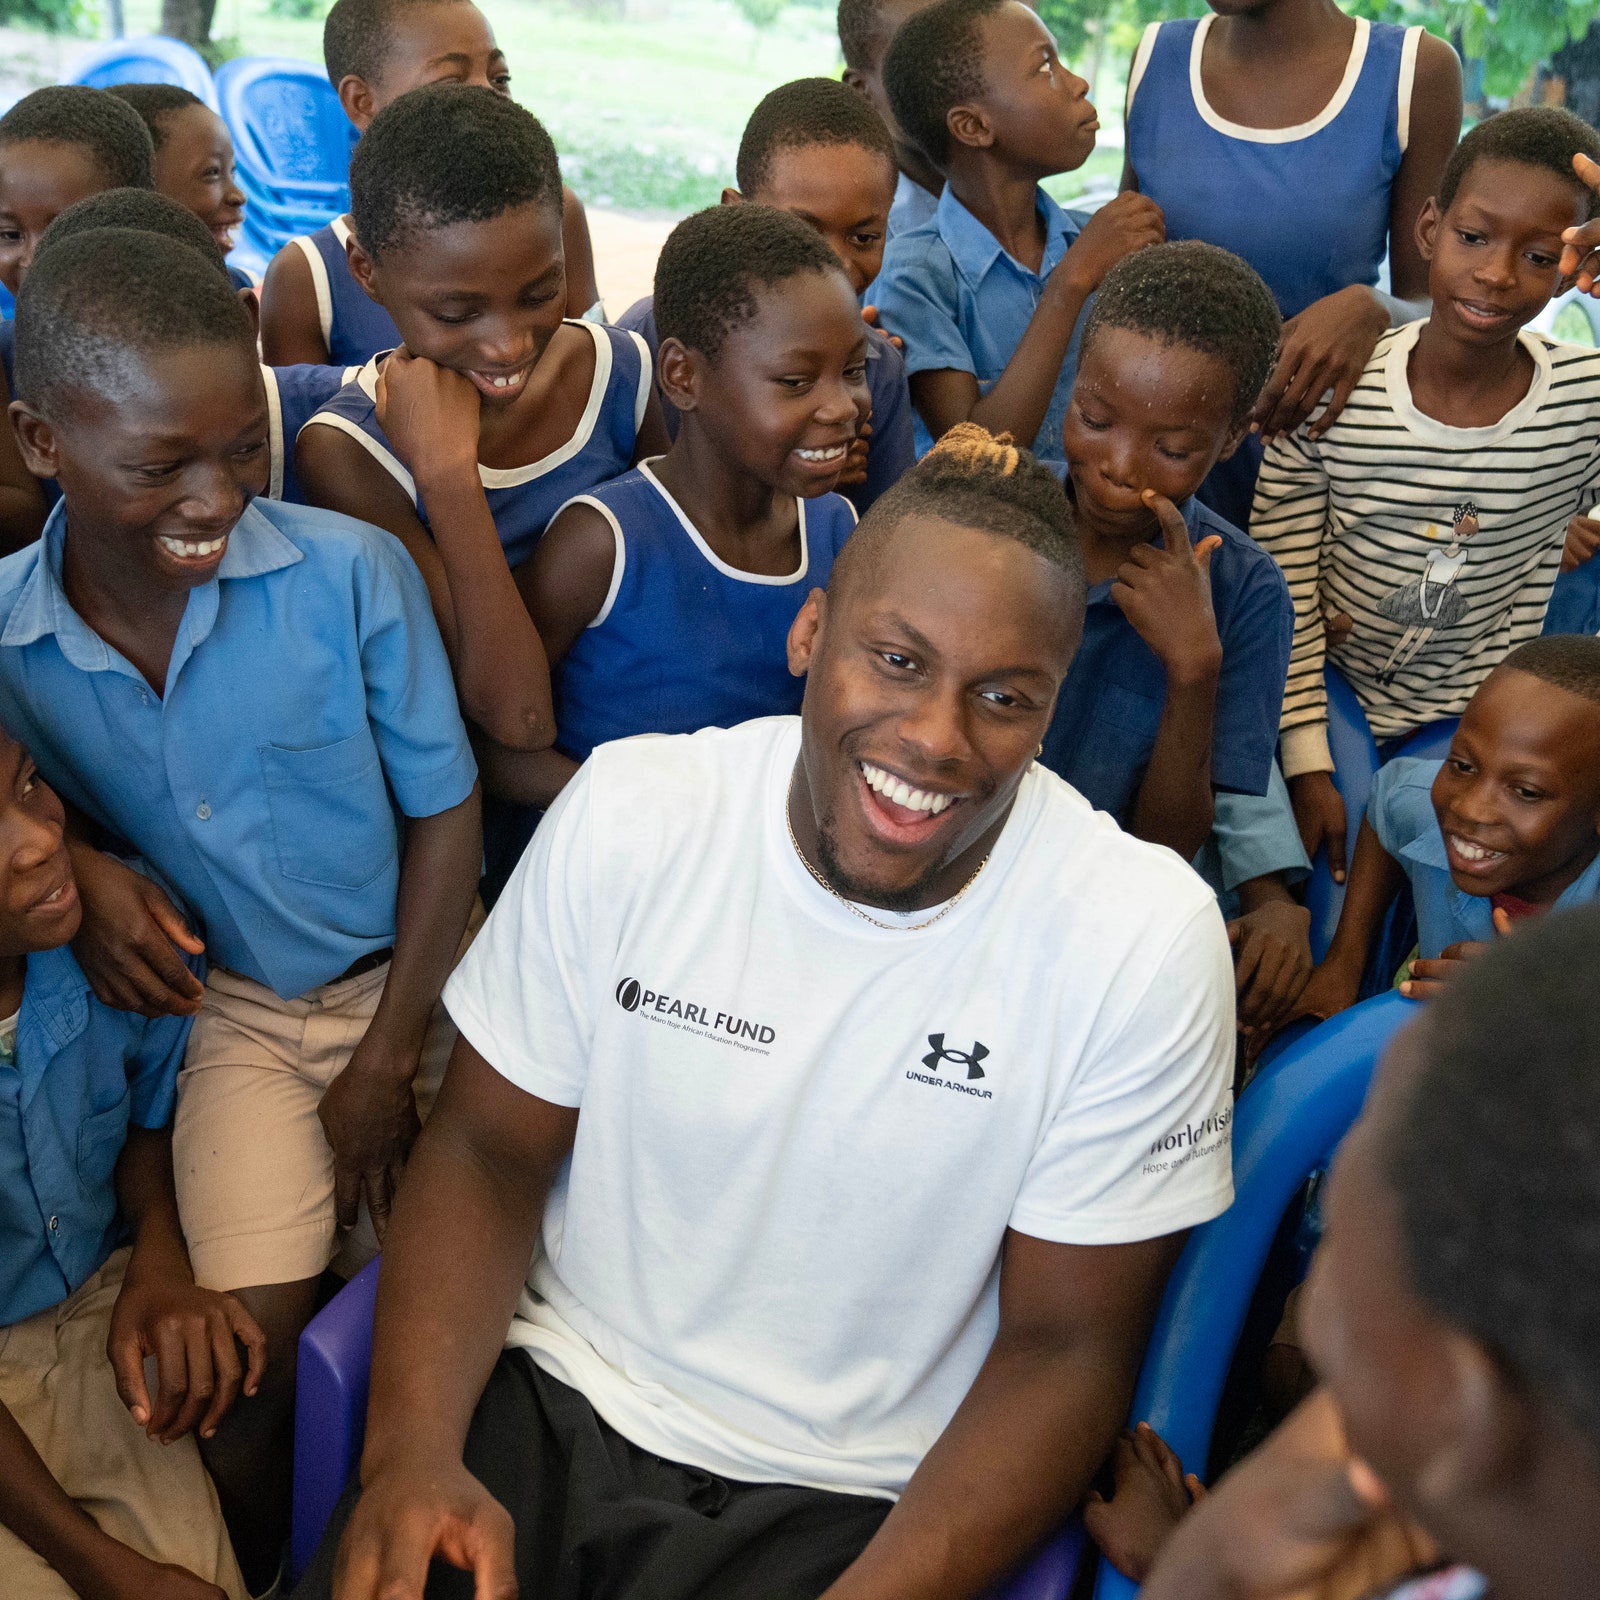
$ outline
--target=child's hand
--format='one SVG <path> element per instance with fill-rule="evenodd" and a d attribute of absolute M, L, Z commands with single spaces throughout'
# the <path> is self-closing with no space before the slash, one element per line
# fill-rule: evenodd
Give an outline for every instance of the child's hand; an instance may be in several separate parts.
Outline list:
<path fill-rule="evenodd" d="M 1291 804 L 1307 856 L 1314 857 L 1319 846 L 1325 848 L 1331 874 L 1336 884 L 1345 882 L 1347 861 L 1346 854 L 1347 816 L 1344 802 L 1335 786 L 1330 771 L 1304 772 L 1288 780 Z"/>
<path fill-rule="evenodd" d="M 417 480 L 455 471 L 477 475 L 480 406 L 478 390 L 468 378 L 411 353 L 402 346 L 390 355 L 379 370 L 376 389 L 376 419 L 395 452 Z"/>
<path fill-rule="evenodd" d="M 1220 672 L 1222 650 L 1212 607 L 1209 561 L 1222 540 L 1213 534 L 1192 545 L 1184 519 L 1172 502 L 1148 489 L 1142 497 L 1161 522 L 1161 547 L 1146 543 L 1135 546 L 1117 571 L 1110 596 L 1166 668 L 1169 684 L 1199 682 Z"/>
<path fill-rule="evenodd" d="M 1314 970 L 1309 939 L 1310 912 L 1289 900 L 1271 900 L 1229 923 L 1226 929 L 1235 953 L 1238 1025 L 1242 1033 L 1270 1032 L 1286 1020 Z"/>
<path fill-rule="evenodd" d="M 864 484 L 867 477 L 868 455 L 868 443 L 872 430 L 870 422 L 865 421 L 859 424 L 856 438 L 851 444 L 847 453 L 846 461 L 835 487 L 839 490 Z"/>
<path fill-rule="evenodd" d="M 1060 277 L 1065 285 L 1086 296 L 1098 288 L 1106 273 L 1121 259 L 1150 244 L 1165 241 L 1165 220 L 1159 206 L 1147 196 L 1130 191 L 1121 193 L 1092 215 L 1051 275 L 1051 282 Z"/>
<path fill-rule="evenodd" d="M 1586 516 L 1574 516 L 1568 522 L 1560 570 L 1563 573 L 1571 572 L 1591 559 L 1600 548 L 1600 521 Z"/>
<path fill-rule="evenodd" d="M 1326 651 L 1334 651 L 1340 649 L 1347 641 L 1354 631 L 1354 619 L 1349 613 L 1341 611 L 1323 613 L 1325 644 Z"/>
<path fill-rule="evenodd" d="M 167 1445 L 192 1430 L 209 1439 L 241 1391 L 252 1397 L 259 1387 L 266 1365 L 266 1336 L 235 1296 L 199 1288 L 176 1273 L 141 1272 L 137 1247 L 112 1312 L 107 1350 L 120 1398 L 148 1437 Z M 144 1361 L 151 1355 L 157 1360 L 158 1391 L 152 1402 L 144 1377 Z M 241 1367 L 237 1344 L 245 1346 L 248 1367 Z"/>
<path fill-rule="evenodd" d="M 901 337 L 886 330 L 882 329 L 879 319 L 878 308 L 874 305 L 863 306 L 861 313 L 863 321 L 870 327 L 874 328 L 883 333 L 890 343 L 898 350 L 904 350 L 904 342 Z"/>
<path fill-rule="evenodd" d="M 1600 218 L 1566 230 L 1562 236 L 1564 242 L 1558 268 L 1563 279 L 1575 278 L 1576 287 L 1585 294 L 1595 295 L 1597 282 L 1600 278 Z M 1584 184 L 1600 196 L 1600 165 L 1581 153 L 1574 155 L 1572 163 L 1575 173 Z"/>
<path fill-rule="evenodd" d="M 1329 957 L 1314 968 L 1284 1022 L 1307 1016 L 1321 1021 L 1354 1005 L 1358 997 L 1362 973 L 1351 969 Z"/>
<path fill-rule="evenodd" d="M 105 1004 L 145 1016 L 192 1015 L 198 1012 L 205 989 L 176 951 L 199 955 L 205 947 L 158 885 L 108 855 L 85 846 L 71 846 L 71 855 L 83 909 L 81 926 L 71 946 L 97 997 Z"/>
<path fill-rule="evenodd" d="M 1253 413 L 1253 421 L 1264 442 L 1279 434 L 1292 432 L 1309 416 L 1329 389 L 1333 390 L 1331 401 L 1309 431 L 1311 438 L 1320 438 L 1338 419 L 1382 335 L 1389 327 L 1388 311 L 1368 286 L 1351 285 L 1319 300 L 1283 325 L 1276 364 Z"/>
<path fill-rule="evenodd" d="M 1163 1543 L 1190 1508 L 1204 1498 L 1206 1491 L 1195 1473 L 1185 1474 L 1179 1457 L 1147 1423 L 1142 1422 L 1131 1432 L 1123 1431 L 1112 1450 L 1113 1496 L 1109 1501 L 1092 1489 L 1086 1497 L 1083 1513 L 1084 1527 L 1098 1548 L 1121 1574 L 1136 1582 L 1143 1582 Z"/>
<path fill-rule="evenodd" d="M 1442 950 L 1438 959 L 1420 958 L 1411 961 L 1409 977 L 1398 986 L 1407 998 L 1421 1000 L 1435 998 L 1444 991 L 1447 984 L 1459 975 L 1465 965 L 1489 949 L 1491 944 L 1483 941 L 1458 941 Z M 1493 925 L 1497 935 L 1504 936 L 1512 931 L 1512 920 L 1505 910 L 1497 908 L 1493 914 Z"/>

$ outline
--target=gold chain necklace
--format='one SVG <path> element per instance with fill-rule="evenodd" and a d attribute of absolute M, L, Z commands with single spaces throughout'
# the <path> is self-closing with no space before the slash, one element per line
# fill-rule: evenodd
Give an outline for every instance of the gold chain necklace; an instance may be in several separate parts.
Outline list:
<path fill-rule="evenodd" d="M 876 927 L 886 931 L 905 932 L 920 931 L 931 926 L 949 914 L 970 889 L 991 857 L 987 852 L 967 880 L 935 915 L 918 924 L 897 924 L 884 922 L 874 917 L 839 892 L 810 861 L 800 847 L 794 833 L 787 800 L 785 804 L 785 820 L 789 838 L 797 855 L 815 881 L 856 916 Z"/>

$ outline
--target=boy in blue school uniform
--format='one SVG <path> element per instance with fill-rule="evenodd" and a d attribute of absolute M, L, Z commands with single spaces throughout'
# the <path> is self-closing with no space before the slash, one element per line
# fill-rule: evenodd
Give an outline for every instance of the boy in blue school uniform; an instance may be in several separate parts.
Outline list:
<path fill-rule="evenodd" d="M 939 0 L 903 23 L 889 47 L 882 72 L 895 119 L 945 176 L 944 192 L 931 222 L 891 239 L 878 281 L 868 293 L 885 330 L 903 339 L 920 455 L 955 422 L 969 420 L 1026 443 L 1043 462 L 1060 462 L 1062 424 L 1077 362 L 1076 332 L 1085 303 L 1116 260 L 1165 236 L 1160 210 L 1147 197 L 1125 192 L 1090 217 L 1064 212 L 1039 186 L 1040 179 L 1081 166 L 1093 150 L 1098 122 L 1084 83 L 1060 62 L 1052 35 L 1022 0 Z"/>
<path fill-rule="evenodd" d="M 882 261 L 894 175 L 894 150 L 887 130 L 869 104 L 833 79 L 808 78 L 781 85 L 760 102 L 746 125 L 735 164 L 738 187 L 723 190 L 723 205 L 750 202 L 791 212 L 818 231 L 836 255 L 858 298 L 877 275 Z M 874 327 L 869 330 L 866 373 L 871 402 L 836 488 L 862 513 L 914 463 L 913 420 L 903 357 L 894 342 Z M 640 333 L 656 357 L 659 347 L 653 296 L 645 296 L 616 321 L 618 326 Z M 669 431 L 676 437 L 679 412 L 666 398 L 663 407 Z"/>
<path fill-rule="evenodd" d="M 1405 884 L 1411 888 L 1418 926 L 1418 953 L 1400 990 L 1415 999 L 1431 996 L 1495 938 L 1526 917 L 1600 900 L 1600 639 L 1584 635 L 1550 635 L 1526 643 L 1510 653 L 1473 694 L 1443 762 L 1400 758 L 1382 767 L 1373 780 L 1334 940 L 1299 999 L 1299 1012 L 1322 1018 L 1354 1004 L 1374 944 L 1392 902 Z"/>
<path fill-rule="evenodd" d="M 125 1600 L 177 1593 L 242 1600 L 245 1593 L 212 1486 L 190 1435 L 212 1431 L 240 1392 L 253 1393 L 262 1377 L 264 1338 L 236 1297 L 196 1287 L 182 1237 L 174 1195 L 170 1129 L 175 1084 L 190 1026 L 188 1017 L 145 1018 L 101 1004 L 68 947 L 82 913 L 64 835 L 64 810 L 21 745 L 0 728 L 0 1591 L 10 1600 L 69 1600 L 75 1593 Z M 158 1382 L 154 1395 L 145 1386 L 144 1361 L 155 1355 Z"/>
<path fill-rule="evenodd" d="M 202 1443 L 246 1578 L 257 1591 L 271 1583 L 286 1533 L 295 1344 L 343 1232 L 345 1268 L 373 1248 L 352 1234 L 362 1196 L 380 1230 L 419 1118 L 453 1040 L 436 998 L 464 936 L 481 858 L 476 771 L 421 578 L 391 539 L 351 519 L 258 499 L 267 475 L 268 415 L 249 317 L 215 266 L 181 243 L 128 229 L 71 237 L 38 258 L 19 301 L 17 430 L 31 470 L 57 477 L 65 496 L 36 546 L 0 564 L 0 717 L 25 740 L 58 791 L 105 835 L 125 841 L 178 891 L 184 907 L 81 841 L 72 850 L 86 914 L 78 952 L 99 991 L 152 1012 L 197 1013 L 178 1087 L 174 1141 L 178 1206 L 198 1282 L 237 1294 L 267 1333 L 269 1364 L 263 1386 Z M 204 948 L 211 968 L 202 989 L 178 955 Z"/>

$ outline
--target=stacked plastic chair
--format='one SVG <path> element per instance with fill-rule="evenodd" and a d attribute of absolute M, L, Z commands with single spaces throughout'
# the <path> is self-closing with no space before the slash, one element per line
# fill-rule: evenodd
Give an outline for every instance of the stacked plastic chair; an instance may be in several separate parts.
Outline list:
<path fill-rule="evenodd" d="M 308 63 L 287 58 L 243 57 L 224 63 L 215 78 L 218 107 L 229 127 L 235 146 L 237 180 L 248 201 L 236 253 L 247 268 L 258 271 L 294 236 L 313 231 L 345 212 L 349 206 L 348 165 L 357 136 L 324 72 Z"/>
<path fill-rule="evenodd" d="M 216 88 L 210 68 L 202 57 L 186 43 L 163 36 L 146 36 L 112 40 L 82 56 L 68 81 L 101 89 L 127 83 L 168 83 L 187 89 L 215 110 L 218 105 Z"/>

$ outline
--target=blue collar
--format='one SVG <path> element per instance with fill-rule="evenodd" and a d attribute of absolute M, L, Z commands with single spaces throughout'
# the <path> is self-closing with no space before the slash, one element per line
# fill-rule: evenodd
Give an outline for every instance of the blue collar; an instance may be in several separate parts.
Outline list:
<path fill-rule="evenodd" d="M 62 560 L 67 527 L 67 505 L 63 499 L 51 512 L 35 551 L 35 564 L 0 635 L 0 646 L 26 646 L 54 633 L 66 659 L 81 670 L 89 672 L 115 670 L 138 678 L 138 673 L 77 615 L 64 591 Z M 254 503 L 248 505 L 233 529 L 216 577 L 191 592 L 180 631 L 180 644 L 187 638 L 187 647 L 173 652 L 173 671 L 210 633 L 217 615 L 220 579 L 250 579 L 291 565 L 304 559 L 298 549 Z"/>
<path fill-rule="evenodd" d="M 935 212 L 936 224 L 954 262 L 972 284 L 977 285 L 1000 258 L 1006 259 L 1021 273 L 1035 278 L 1039 276 L 1005 252 L 994 234 L 966 208 L 948 184 L 942 194 Z M 1072 226 L 1065 211 L 1041 188 L 1036 190 L 1036 206 L 1046 228 L 1045 259 L 1049 259 L 1052 244 L 1067 239 Z"/>
<path fill-rule="evenodd" d="M 87 981 L 69 947 L 64 946 L 31 954 L 27 958 L 25 989 L 18 1021 L 16 1068 L 20 1073 L 20 1105 L 25 1111 L 52 1060 L 84 1032 L 88 1024 L 90 989 Z"/>
<path fill-rule="evenodd" d="M 1492 909 L 1488 897 L 1471 895 L 1460 889 L 1450 874 L 1448 857 L 1441 830 L 1436 821 L 1433 826 L 1401 848 L 1400 854 L 1408 860 L 1443 873 L 1449 881 L 1452 910 L 1459 920 L 1482 923 L 1492 921 Z M 1565 891 L 1551 909 L 1564 909 L 1600 900 L 1600 855 Z"/>

